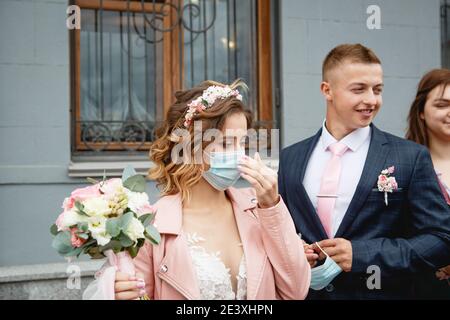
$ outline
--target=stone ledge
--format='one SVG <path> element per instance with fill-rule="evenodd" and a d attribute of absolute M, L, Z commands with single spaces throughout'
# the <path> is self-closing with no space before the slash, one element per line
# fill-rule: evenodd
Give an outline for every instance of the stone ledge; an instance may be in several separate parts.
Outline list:
<path fill-rule="evenodd" d="M 70 273 L 66 272 L 69 266 L 80 266 L 80 276 L 93 276 L 96 271 L 99 270 L 105 261 L 103 258 L 102 260 L 92 261 L 74 261 L 70 263 L 39 264 L 35 265 L 26 265 L 6 267 L 0 267 L 0 285 L 4 283 L 40 280 L 66 279 Z"/>
<path fill-rule="evenodd" d="M 74 261 L 70 263 L 62 263 L 0 267 L 0 300 L 78 300 L 82 299 L 82 294 L 94 277 L 95 272 L 105 263 L 105 259 L 92 261 Z M 78 285 L 75 277 L 77 272 L 77 269 L 67 269 L 71 266 L 75 266 L 79 267 L 78 273 L 79 277 Z"/>
<path fill-rule="evenodd" d="M 135 169 L 137 173 L 142 175 L 147 176 L 149 170 L 152 166 L 152 162 L 148 161 L 102 161 L 74 162 L 72 161 L 69 165 L 68 172 L 68 176 L 73 178 L 88 177 L 103 177 L 104 171 L 106 171 L 106 176 L 110 178 L 111 177 L 120 177 L 124 169 L 127 165 L 131 165 Z"/>

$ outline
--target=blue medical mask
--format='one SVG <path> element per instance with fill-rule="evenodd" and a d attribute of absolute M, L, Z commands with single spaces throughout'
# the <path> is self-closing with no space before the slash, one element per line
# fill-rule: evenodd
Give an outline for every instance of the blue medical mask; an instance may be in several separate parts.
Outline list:
<path fill-rule="evenodd" d="M 209 170 L 202 173 L 203 178 L 211 184 L 215 188 L 220 191 L 223 191 L 234 185 L 238 181 L 240 177 L 240 173 L 237 168 L 238 164 L 241 159 L 245 154 L 244 150 L 240 151 L 230 152 L 214 152 L 209 154 L 210 166 Z"/>
<path fill-rule="evenodd" d="M 327 257 L 324 263 L 317 267 L 311 269 L 311 279 L 310 288 L 314 290 L 320 290 L 324 288 L 333 281 L 333 279 L 337 276 L 343 271 L 338 264 L 323 251 L 317 243 L 316 244 L 319 248 Z"/>

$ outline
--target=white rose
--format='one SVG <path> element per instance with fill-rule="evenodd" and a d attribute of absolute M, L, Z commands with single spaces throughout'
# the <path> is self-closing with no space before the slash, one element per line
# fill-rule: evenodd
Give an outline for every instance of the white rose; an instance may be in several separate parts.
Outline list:
<path fill-rule="evenodd" d="M 91 217 L 88 221 L 88 229 L 91 233 L 92 237 L 96 240 L 98 244 L 103 246 L 110 242 L 111 238 L 111 237 L 106 231 L 106 223 L 107 219 L 102 217 Z"/>
<path fill-rule="evenodd" d="M 64 212 L 62 220 L 60 227 L 63 229 L 66 229 L 81 222 L 82 222 L 86 221 L 85 217 L 82 216 L 73 210 L 69 210 L 69 211 Z"/>
<path fill-rule="evenodd" d="M 125 192 L 128 198 L 128 208 L 130 208 L 133 212 L 138 213 L 140 208 L 145 205 L 149 203 L 149 199 L 147 194 L 145 192 L 139 193 L 141 192 L 133 192 L 125 188 Z"/>
<path fill-rule="evenodd" d="M 130 222 L 125 233 L 130 239 L 136 243 L 138 239 L 143 238 L 145 237 L 144 232 L 145 230 L 141 222 L 137 219 L 133 217 Z"/>
<path fill-rule="evenodd" d="M 83 201 L 84 208 L 84 212 L 88 215 L 92 217 L 93 216 L 101 216 L 103 217 L 110 214 L 111 212 L 108 201 L 106 200 L 102 197 L 98 197 L 89 199 Z"/>

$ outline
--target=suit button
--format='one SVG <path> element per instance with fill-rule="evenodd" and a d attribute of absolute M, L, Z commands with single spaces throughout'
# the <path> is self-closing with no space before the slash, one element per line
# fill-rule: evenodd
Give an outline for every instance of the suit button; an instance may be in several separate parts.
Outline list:
<path fill-rule="evenodd" d="M 166 265 L 162 265 L 160 268 L 160 272 L 165 273 L 168 271 L 168 267 Z"/>
<path fill-rule="evenodd" d="M 330 284 L 326 286 L 325 290 L 328 292 L 333 292 L 334 290 L 335 289 L 333 284 Z"/>

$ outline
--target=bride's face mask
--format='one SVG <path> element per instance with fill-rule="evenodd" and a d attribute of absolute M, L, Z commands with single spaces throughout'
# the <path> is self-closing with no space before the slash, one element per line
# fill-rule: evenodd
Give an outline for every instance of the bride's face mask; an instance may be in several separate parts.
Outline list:
<path fill-rule="evenodd" d="M 203 178 L 211 184 L 215 188 L 220 191 L 224 191 L 232 186 L 238 181 L 240 177 L 240 173 L 237 167 L 240 160 L 245 154 L 244 149 L 239 149 L 241 150 L 230 152 L 212 152 L 208 154 L 210 166 L 210 168 L 202 173 Z"/>
<path fill-rule="evenodd" d="M 333 281 L 333 279 L 337 276 L 343 271 L 340 267 L 332 258 L 328 256 L 322 248 L 316 243 L 317 247 L 326 255 L 326 259 L 324 263 L 317 267 L 311 269 L 311 279 L 310 288 L 314 290 L 320 290 L 324 288 Z"/>
<path fill-rule="evenodd" d="M 205 170 L 202 174 L 203 178 L 219 191 L 223 191 L 233 186 L 240 179 L 240 173 L 238 169 L 239 162 L 245 154 L 245 144 L 247 133 L 246 117 L 242 114 L 233 114 L 226 119 L 222 132 L 217 136 L 214 142 L 204 150 L 204 160 L 206 161 Z"/>

